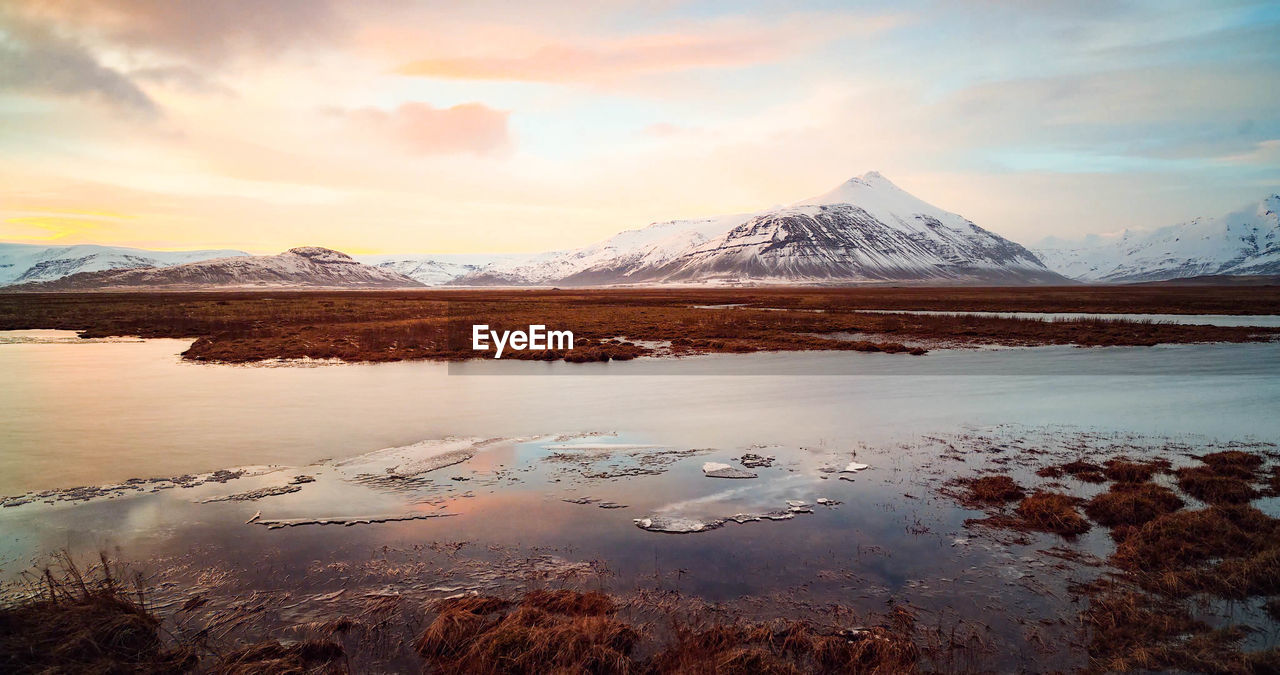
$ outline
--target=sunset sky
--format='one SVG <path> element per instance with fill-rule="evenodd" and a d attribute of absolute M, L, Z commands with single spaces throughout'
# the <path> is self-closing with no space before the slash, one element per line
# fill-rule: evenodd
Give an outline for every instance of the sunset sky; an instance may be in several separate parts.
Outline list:
<path fill-rule="evenodd" d="M 2 0 L 0 4 L 0 242 L 115 244 L 167 249 L 225 247 L 272 253 L 297 245 L 321 245 L 351 252 L 520 252 L 575 247 L 657 220 L 757 210 L 824 192 L 852 176 L 877 169 L 908 191 L 1019 242 L 1157 226 L 1226 211 L 1280 190 L 1280 2 L 1101 1 L 884 3 L 615 0 L 586 2 L 204 1 Z"/>

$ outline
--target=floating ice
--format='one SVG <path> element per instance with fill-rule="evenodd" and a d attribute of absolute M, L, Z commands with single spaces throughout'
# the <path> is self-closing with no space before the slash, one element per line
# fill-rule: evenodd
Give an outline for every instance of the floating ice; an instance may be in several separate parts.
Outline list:
<path fill-rule="evenodd" d="M 716 462 L 705 462 L 702 467 L 703 472 L 707 477 L 735 479 L 745 479 L 756 478 L 757 474 L 753 472 L 733 467 L 727 464 Z"/>
<path fill-rule="evenodd" d="M 635 524 L 642 529 L 654 532 L 681 533 L 689 533 L 700 532 L 718 528 L 724 525 L 725 519 L 702 520 L 687 518 L 656 516 L 634 519 Z"/>
<path fill-rule="evenodd" d="M 364 516 L 341 516 L 321 518 L 262 519 L 251 522 L 274 529 L 307 525 L 336 525 L 351 526 L 359 524 L 368 524 L 425 519 L 458 515 L 453 513 L 424 513 L 420 514 L 399 514 Z"/>

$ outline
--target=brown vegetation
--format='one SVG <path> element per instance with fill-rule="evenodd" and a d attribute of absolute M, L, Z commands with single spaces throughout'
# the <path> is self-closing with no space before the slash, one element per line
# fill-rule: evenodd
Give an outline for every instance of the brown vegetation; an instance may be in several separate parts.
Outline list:
<path fill-rule="evenodd" d="M 470 346 L 470 325 L 484 323 L 496 330 L 524 329 L 535 323 L 576 333 L 573 351 L 508 352 L 503 358 L 590 361 L 635 358 L 653 351 L 635 340 L 669 342 L 674 354 L 741 353 L 769 350 L 839 350 L 923 354 L 911 341 L 948 345 L 1147 345 L 1166 343 L 1269 340 L 1280 334 L 1278 329 L 1174 325 L 1139 321 L 1090 320 L 1053 322 L 1011 318 L 867 313 L 852 311 L 863 309 L 1143 312 L 1280 312 L 1280 289 L 1175 287 L 1073 288 L 877 288 L 476 290 L 157 293 L 0 294 L 0 329 L 48 328 L 78 330 L 86 337 L 130 335 L 195 339 L 184 357 L 195 360 L 242 362 L 274 358 L 334 358 L 352 361 L 477 358 Z"/>
<path fill-rule="evenodd" d="M 341 660 L 345 653 L 340 645 L 326 640 L 307 640 L 284 646 L 279 641 L 269 640 L 231 652 L 211 671 L 217 675 L 297 675 L 314 672 L 316 668 Z"/>
<path fill-rule="evenodd" d="M 1173 670 L 1210 673 L 1273 673 L 1280 660 L 1280 653 L 1273 649 L 1256 653 L 1243 653 L 1239 647 L 1247 632 L 1238 628 L 1214 629 L 1192 618 L 1185 608 L 1178 604 L 1135 592 L 1111 591 L 1093 598 L 1083 616 L 1084 622 L 1090 633 L 1089 648 L 1094 669 L 1103 672 L 1155 671 Z"/>
<path fill-rule="evenodd" d="M 1095 522 L 1110 528 L 1116 547 L 1107 560 L 1114 572 L 1079 587 L 1090 603 L 1080 617 L 1088 632 L 1090 672 L 1171 670 L 1216 673 L 1280 673 L 1280 650 L 1274 647 L 1258 652 L 1244 652 L 1250 625 L 1215 626 L 1202 619 L 1203 599 L 1234 600 L 1268 597 L 1262 608 L 1273 620 L 1280 615 L 1280 520 L 1246 503 L 1276 490 L 1280 475 L 1278 465 L 1268 466 L 1265 454 L 1230 449 L 1197 457 L 1201 464 L 1174 471 L 1180 493 L 1150 480 L 1171 468 L 1168 460 L 1137 460 L 1115 457 L 1100 465 L 1083 459 L 1041 468 L 1036 473 L 1045 479 L 1071 475 L 1091 483 L 1113 481 L 1109 489 L 1086 502 L 1083 511 Z M 1075 534 L 1086 531 L 1090 524 L 1074 509 L 1081 500 L 1070 495 L 1039 490 L 1022 500 L 1013 517 L 997 511 L 990 518 L 970 522 L 987 526 Z M 1185 494 L 1210 505 L 1200 510 L 1185 510 Z M 953 493 L 945 486 L 942 491 L 970 504 L 974 496 Z"/>
<path fill-rule="evenodd" d="M 1176 473 L 1179 487 L 1188 494 L 1204 502 L 1212 504 L 1243 504 L 1251 501 L 1261 495 L 1254 483 L 1263 480 L 1260 470 L 1264 461 L 1262 457 L 1242 451 L 1232 450 L 1209 454 L 1199 458 L 1204 465 L 1180 468 Z"/>
<path fill-rule="evenodd" d="M 1141 525 L 1160 516 L 1180 509 L 1185 503 L 1172 490 L 1156 484 L 1147 482 L 1138 483 L 1122 482 L 1113 485 L 1109 491 L 1097 495 L 1086 504 L 1085 513 L 1097 523 L 1112 528 Z"/>
<path fill-rule="evenodd" d="M 641 636 L 637 629 L 613 617 L 613 603 L 601 593 L 535 592 L 522 603 L 516 604 L 482 596 L 453 598 L 437 602 L 432 608 L 438 613 L 417 643 L 417 650 L 432 666 L 446 672 L 531 674 L 550 672 L 630 673 L 639 671 L 630 655 Z"/>
<path fill-rule="evenodd" d="M 1076 460 L 1062 464 L 1059 468 L 1062 471 L 1084 482 L 1091 483 L 1101 483 L 1106 482 L 1107 478 L 1104 472 L 1104 467 L 1094 463 L 1083 460 Z"/>
<path fill-rule="evenodd" d="M 136 578 L 133 590 L 125 586 L 114 564 L 103 554 L 98 563 L 83 572 L 68 553 L 61 553 L 31 586 L 36 596 L 0 609 L 0 673 L 183 673 L 197 670 L 225 675 L 308 673 L 343 659 L 344 651 L 338 644 L 322 640 L 306 640 L 287 645 L 271 640 L 231 651 L 216 658 L 206 646 L 204 632 L 182 641 L 165 632 L 161 620 L 146 606 L 141 580 Z"/>
<path fill-rule="evenodd" d="M 728 623 L 698 628 L 675 626 L 670 637 L 647 658 L 637 656 L 637 646 L 648 631 L 617 618 L 615 603 L 602 593 L 561 591 L 529 591 L 517 603 L 484 596 L 464 596 L 438 601 L 432 608 L 437 614 L 416 645 L 418 653 L 434 668 L 440 671 L 483 674 L 552 672 L 614 674 L 704 674 L 895 673 L 912 672 L 921 653 L 912 641 L 914 617 L 904 610 L 895 611 L 889 625 L 829 632 L 805 622 L 779 622 L 772 624 Z"/>
<path fill-rule="evenodd" d="M 1065 494 L 1043 491 L 1037 491 L 1022 500 L 1016 510 L 1024 526 L 1029 529 L 1051 532 L 1066 536 L 1081 534 L 1090 530 L 1090 524 L 1076 509 L 1079 499 Z"/>
<path fill-rule="evenodd" d="M 1119 458 L 1106 461 L 1103 468 L 1103 474 L 1109 480 L 1121 482 L 1140 483 L 1150 480 L 1156 474 L 1166 471 L 1169 466 L 1168 460 L 1134 461 Z"/>
<path fill-rule="evenodd" d="M 834 633 L 819 631 L 813 625 L 803 622 L 784 622 L 776 624 L 740 624 L 715 626 L 698 630 L 685 628 L 679 629 L 674 643 L 657 654 L 648 665 L 647 672 L 658 674 L 719 675 L 799 675 L 803 673 L 914 673 L 921 653 L 910 637 L 915 621 L 911 613 L 899 608 L 893 614 L 890 624 Z"/>
<path fill-rule="evenodd" d="M 1129 572 L 1142 587 L 1176 597 L 1200 591 L 1233 598 L 1280 593 L 1280 521 L 1248 505 L 1215 506 L 1201 510 L 1175 512 L 1158 517 L 1139 528 L 1118 545 L 1113 560 L 1117 566 Z"/>
<path fill-rule="evenodd" d="M 157 673 L 186 670 L 194 665 L 194 655 L 186 649 L 167 649 L 160 635 L 160 621 L 143 607 L 141 591 L 127 589 L 105 558 L 86 576 L 67 556 L 58 556 L 59 574 L 48 568 L 37 583 L 38 596 L 28 602 L 0 609 L 0 673 L 82 672 L 112 673 L 117 672 Z"/>
<path fill-rule="evenodd" d="M 1025 495 L 1025 491 L 1008 475 L 991 475 L 956 481 L 968 490 L 963 496 L 967 502 L 975 504 L 1001 504 L 1022 499 Z"/>

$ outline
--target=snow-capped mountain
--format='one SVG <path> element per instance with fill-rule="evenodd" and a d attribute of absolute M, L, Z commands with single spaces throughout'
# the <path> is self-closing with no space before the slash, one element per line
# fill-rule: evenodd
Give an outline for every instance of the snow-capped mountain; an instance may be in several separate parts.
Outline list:
<path fill-rule="evenodd" d="M 462 276 L 475 273 L 495 263 L 513 263 L 517 261 L 526 261 L 535 257 L 528 254 L 377 254 L 352 256 L 357 261 L 383 269 L 394 271 L 409 277 L 427 286 L 437 286 L 446 284 Z"/>
<path fill-rule="evenodd" d="M 874 281 L 928 281 L 948 283 L 1063 283 L 1069 281 L 1046 268 L 1028 249 L 983 229 L 960 216 L 932 206 L 903 191 L 879 173 L 873 172 L 851 179 L 828 193 L 788 206 L 759 212 L 706 219 L 660 222 L 638 230 L 625 231 L 602 242 L 542 260 L 493 265 L 455 280 L 454 284 L 544 284 L 583 285 L 627 283 L 755 282 L 834 283 Z"/>
<path fill-rule="evenodd" d="M 25 284 L 14 287 L 21 290 L 157 289 L 273 287 L 395 288 L 420 287 L 420 283 L 398 272 L 360 263 L 344 253 L 321 247 L 299 247 L 277 255 L 225 257 L 159 268 L 142 268 L 78 273 L 53 281 Z"/>
<path fill-rule="evenodd" d="M 229 250 L 155 251 L 134 248 L 91 245 L 51 246 L 32 244 L 0 243 L 0 286 L 19 283 L 49 281 L 80 272 L 94 272 L 118 269 L 149 267 L 163 267 L 208 259 L 250 255 L 242 251 Z"/>
<path fill-rule="evenodd" d="M 1202 218 L 1149 231 L 1127 230 L 1115 237 L 1092 236 L 1080 242 L 1066 242 L 1051 239 L 1041 243 L 1036 252 L 1050 269 L 1079 280 L 1112 282 L 1155 281 L 1210 275 L 1280 275 L 1280 195 L 1273 194 L 1260 201 L 1217 218 Z"/>

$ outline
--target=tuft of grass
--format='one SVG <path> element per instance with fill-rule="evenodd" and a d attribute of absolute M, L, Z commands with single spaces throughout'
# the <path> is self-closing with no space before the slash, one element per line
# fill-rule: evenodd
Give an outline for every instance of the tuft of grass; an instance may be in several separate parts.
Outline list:
<path fill-rule="evenodd" d="M 1157 473 L 1168 469 L 1168 461 L 1132 461 L 1121 459 L 1113 459 L 1104 462 L 1103 475 L 1109 480 L 1118 482 L 1135 483 L 1142 483 L 1148 481 Z"/>
<path fill-rule="evenodd" d="M 1106 672 L 1151 671 L 1173 670 L 1214 673 L 1239 673 L 1270 672 L 1253 670 L 1254 661 L 1265 656 L 1241 653 L 1239 646 L 1246 632 L 1238 627 L 1214 630 L 1196 620 L 1180 605 L 1135 592 L 1109 592 L 1093 598 L 1083 615 L 1084 623 L 1089 632 L 1088 648 L 1092 670 Z"/>
<path fill-rule="evenodd" d="M 417 643 L 417 651 L 434 667 L 447 672 L 490 673 L 515 673 L 576 672 L 628 674 L 639 671 L 630 655 L 641 635 L 637 629 L 609 615 L 613 610 L 612 602 L 600 594 L 581 594 L 570 591 L 535 592 L 519 605 L 483 596 L 454 599 L 436 604 L 433 608 L 439 612 Z"/>
<path fill-rule="evenodd" d="M 1086 504 L 1085 513 L 1097 523 L 1111 528 L 1141 525 L 1157 517 L 1181 509 L 1185 502 L 1171 490 L 1162 486 L 1147 482 L 1123 482 L 1113 485 L 1109 491 L 1097 495 Z"/>
<path fill-rule="evenodd" d="M 992 475 L 962 480 L 958 483 L 967 488 L 966 501 L 978 504 L 1001 504 L 1022 499 L 1025 495 L 1025 491 L 1009 475 Z"/>
<path fill-rule="evenodd" d="M 1051 532 L 1067 536 L 1082 534 L 1090 529 L 1090 524 L 1076 509 L 1078 499 L 1065 494 L 1045 491 L 1038 491 L 1022 499 L 1016 510 L 1024 525 L 1029 529 Z"/>
<path fill-rule="evenodd" d="M 1103 471 L 1104 467 L 1097 464 L 1083 460 L 1074 460 L 1074 461 L 1062 464 L 1060 467 L 1062 471 L 1084 482 L 1091 483 L 1105 483 L 1107 479 Z"/>
<path fill-rule="evenodd" d="M 231 652 L 211 671 L 217 675 L 292 675 L 313 672 L 315 668 L 330 664 L 343 658 L 345 654 L 341 646 L 333 642 L 325 640 L 306 640 L 285 646 L 276 640 L 268 640 Z"/>
<path fill-rule="evenodd" d="M 1229 450 L 1210 453 L 1199 457 L 1201 462 L 1223 475 L 1233 475 L 1243 478 L 1252 478 L 1257 470 L 1263 465 L 1264 460 L 1261 456 L 1244 451 L 1236 450 Z"/>
<path fill-rule="evenodd" d="M 662 645 L 655 646 L 647 659 L 633 655 L 643 635 L 642 630 L 616 617 L 616 604 L 605 594 L 560 590 L 527 592 L 517 603 L 483 596 L 454 598 L 436 603 L 432 608 L 439 613 L 417 643 L 417 650 L 435 671 L 485 674 L 508 673 L 521 674 L 546 673 L 735 675 L 823 673 L 913 673 L 921 654 L 912 640 L 915 616 L 903 608 L 896 609 L 884 625 L 842 631 L 821 629 L 809 622 L 781 621 L 766 624 L 739 622 L 697 627 L 676 624 Z"/>
<path fill-rule="evenodd" d="M 128 589 L 104 553 L 98 563 L 82 571 L 67 552 L 57 555 L 35 583 L 37 596 L 30 601 L 0 609 L 0 672 L 11 673 L 97 672 L 102 673 L 126 672 L 143 673 L 180 672 L 194 667 L 197 658 L 191 648 L 168 649 L 162 639 L 159 620 L 145 606 L 140 583 L 132 590 Z"/>
<path fill-rule="evenodd" d="M 853 673 L 915 673 L 920 651 L 910 638 L 915 619 L 908 610 L 896 608 L 888 624 L 842 632 L 823 631 L 808 622 L 785 622 L 773 624 L 740 624 L 718 625 L 697 629 L 679 628 L 673 643 L 655 655 L 648 665 L 649 673 L 700 675 L 755 675 L 760 673 L 781 675 Z"/>
<path fill-rule="evenodd" d="M 1280 593 L 1280 519 L 1273 518 L 1250 506 L 1228 505 L 1193 511 L 1180 511 L 1160 516 L 1135 530 L 1118 545 L 1112 560 L 1117 566 L 1126 571 L 1144 588 L 1173 597 L 1205 592 L 1229 598 L 1239 598 Z"/>

